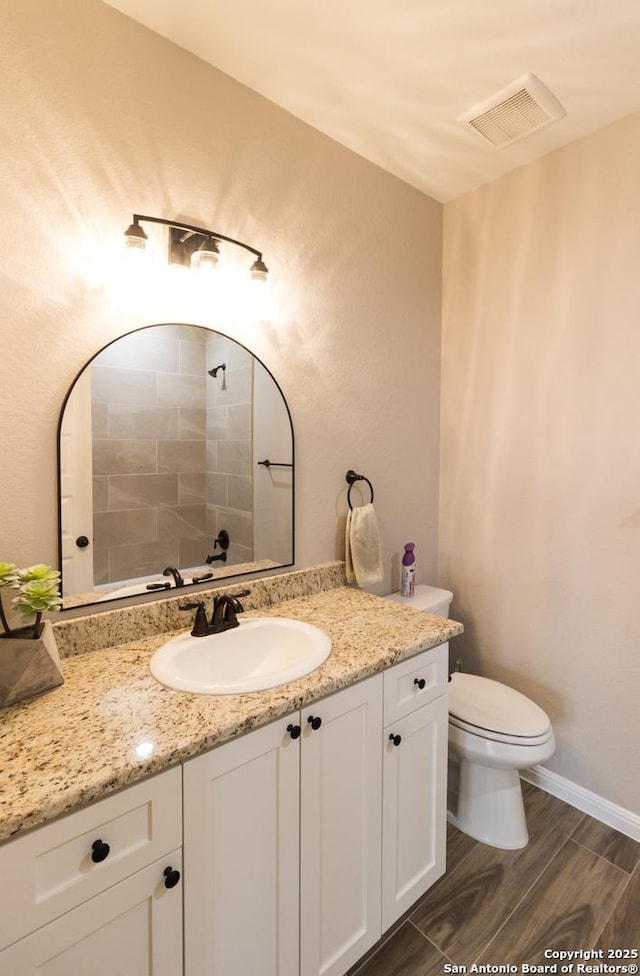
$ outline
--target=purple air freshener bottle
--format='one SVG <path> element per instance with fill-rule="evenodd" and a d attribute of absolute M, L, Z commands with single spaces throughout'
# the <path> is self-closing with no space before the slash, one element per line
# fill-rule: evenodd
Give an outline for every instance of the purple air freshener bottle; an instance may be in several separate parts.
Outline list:
<path fill-rule="evenodd" d="M 415 590 L 415 575 L 416 571 L 414 549 L 416 543 L 407 543 L 404 547 L 404 552 L 402 560 L 401 581 L 401 597 L 413 597 Z"/>

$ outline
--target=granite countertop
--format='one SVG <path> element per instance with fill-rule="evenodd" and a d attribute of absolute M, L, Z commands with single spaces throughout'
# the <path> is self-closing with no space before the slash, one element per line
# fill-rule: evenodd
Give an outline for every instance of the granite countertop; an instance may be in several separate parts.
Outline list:
<path fill-rule="evenodd" d="M 38 698 L 0 711 L 0 841 L 70 811 L 306 705 L 415 654 L 438 645 L 463 632 L 461 623 L 419 612 L 341 584 L 332 588 L 246 611 L 248 616 L 286 616 L 316 624 L 330 636 L 333 650 L 323 665 L 306 677 L 277 688 L 251 694 L 210 696 L 183 693 L 164 688 L 151 676 L 148 665 L 152 652 L 177 631 L 161 633 L 67 657 L 63 659 L 64 685 Z"/>

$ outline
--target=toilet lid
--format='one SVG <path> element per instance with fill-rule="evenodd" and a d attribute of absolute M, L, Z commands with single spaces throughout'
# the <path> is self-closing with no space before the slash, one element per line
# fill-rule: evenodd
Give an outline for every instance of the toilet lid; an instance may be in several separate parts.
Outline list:
<path fill-rule="evenodd" d="M 521 693 L 501 683 L 482 677 L 461 672 L 454 672 L 449 683 L 449 709 L 450 715 L 471 726 L 509 736 L 517 736 L 526 738 L 544 735 L 550 728 L 550 720 L 543 710 Z"/>

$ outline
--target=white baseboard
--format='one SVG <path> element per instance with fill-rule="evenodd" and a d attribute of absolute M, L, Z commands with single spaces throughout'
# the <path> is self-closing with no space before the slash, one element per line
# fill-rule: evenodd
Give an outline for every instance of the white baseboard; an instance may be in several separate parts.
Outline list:
<path fill-rule="evenodd" d="M 635 814 L 541 766 L 534 766 L 521 771 L 521 778 L 564 801 L 636 841 L 640 842 L 640 816 Z"/>

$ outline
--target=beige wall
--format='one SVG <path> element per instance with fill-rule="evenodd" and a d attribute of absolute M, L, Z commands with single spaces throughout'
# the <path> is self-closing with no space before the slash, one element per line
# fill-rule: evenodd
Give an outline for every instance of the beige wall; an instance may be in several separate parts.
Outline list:
<path fill-rule="evenodd" d="M 635 813 L 640 813 L 640 598 L 640 218 L 640 115 L 635 115 L 445 206 L 441 514 L 441 580 L 457 593 L 452 614 L 466 624 L 466 634 L 456 646 L 469 667 L 509 683 L 535 698 L 551 715 L 559 744 L 549 769 Z"/>
<path fill-rule="evenodd" d="M 1 113 L 0 368 L 2 459 L 0 474 L 0 558 L 17 562 L 57 561 L 56 426 L 65 392 L 79 369 L 104 344 L 133 328 L 161 321 L 192 320 L 187 311 L 164 308 L 153 296 L 131 295 L 128 301 L 88 290 L 82 272 L 88 258 L 119 245 L 133 211 L 206 225 L 262 248 L 276 287 L 273 321 L 250 330 L 230 323 L 228 333 L 251 348 L 278 379 L 291 409 L 296 436 L 296 562 L 301 567 L 342 556 L 346 472 L 352 466 L 373 480 L 384 548 L 385 591 L 398 580 L 393 571 L 404 541 L 415 540 L 423 580 L 436 577 L 441 277 L 441 206 L 315 131 L 247 89 L 95 0 L 23 0 L 0 7 L 3 56 L 0 66 Z"/>

